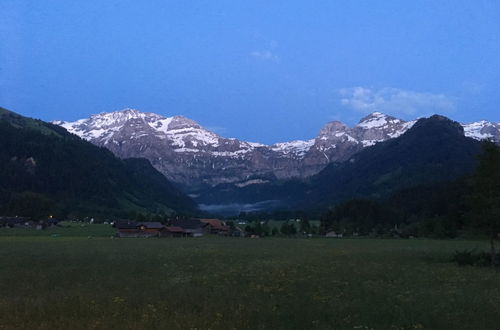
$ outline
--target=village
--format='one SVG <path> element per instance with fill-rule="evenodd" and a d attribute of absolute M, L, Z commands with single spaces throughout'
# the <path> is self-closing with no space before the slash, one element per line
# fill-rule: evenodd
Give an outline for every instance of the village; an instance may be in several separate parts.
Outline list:
<path fill-rule="evenodd" d="M 9 216 L 0 216 L 0 228 L 4 227 L 5 228 L 17 228 L 21 227 L 26 228 L 32 228 L 37 230 L 41 230 L 52 227 L 56 226 L 59 222 L 58 220 L 50 216 L 45 219 L 41 220 L 33 220 L 29 217 Z"/>
<path fill-rule="evenodd" d="M 159 220 L 154 219 L 138 219 L 134 220 L 126 219 L 115 220 L 95 219 L 91 217 L 86 217 L 79 219 L 67 219 L 61 220 L 51 216 L 38 219 L 32 219 L 28 217 L 14 216 L 0 216 L 0 228 L 9 229 L 17 229 L 23 231 L 35 231 L 46 232 L 51 235 L 61 236 L 72 235 L 77 232 L 83 236 L 93 237 L 132 238 L 193 238 L 205 236 L 211 236 L 255 238 L 276 236 L 287 237 L 327 237 L 342 238 L 343 234 L 332 231 L 325 233 L 319 233 L 319 225 L 317 221 L 310 221 L 298 219 L 278 220 L 254 220 L 234 219 L 224 220 L 216 218 L 175 218 Z"/>
<path fill-rule="evenodd" d="M 199 237 L 210 234 L 225 236 L 244 236 L 244 232 L 238 227 L 227 225 L 224 221 L 217 219 L 173 219 L 167 224 L 157 221 L 134 221 L 128 220 L 106 221 L 102 223 L 105 225 L 110 225 L 117 230 L 114 236 L 124 238 L 138 238 L 161 237 Z M 50 216 L 45 219 L 38 220 L 34 220 L 28 217 L 12 216 L 0 216 L 0 228 L 19 228 L 39 230 L 43 230 L 56 227 L 65 227 L 68 222 L 79 222 L 83 226 L 95 224 L 93 218 L 86 221 L 61 221 Z"/>
<path fill-rule="evenodd" d="M 218 219 L 175 219 L 170 221 L 170 225 L 165 225 L 160 222 L 117 221 L 113 223 L 113 227 L 115 227 L 117 231 L 116 235 L 123 238 L 128 237 L 132 237 L 136 238 L 141 237 L 145 238 L 152 237 L 200 237 L 209 234 L 213 234 L 223 236 L 235 236 L 239 237 L 244 235 L 243 231 L 237 227 L 230 227 L 225 222 Z"/>

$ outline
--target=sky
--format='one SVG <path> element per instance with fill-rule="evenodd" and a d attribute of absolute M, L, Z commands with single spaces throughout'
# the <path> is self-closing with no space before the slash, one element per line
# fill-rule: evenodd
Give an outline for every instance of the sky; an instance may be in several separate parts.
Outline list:
<path fill-rule="evenodd" d="M 500 123 L 500 0 L 419 0 L 411 1 L 389 0 L 284 1 L 194 0 L 105 1 L 99 0 L 72 1 L 64 0 L 0 0 L 0 106 L 27 116 L 48 120 L 74 120 L 127 107 L 168 116 L 183 115 L 224 136 L 264 143 L 313 138 L 325 123 L 337 119 L 352 126 L 368 113 L 379 111 L 404 119 L 411 119 L 438 113 L 462 122 L 486 119 Z"/>

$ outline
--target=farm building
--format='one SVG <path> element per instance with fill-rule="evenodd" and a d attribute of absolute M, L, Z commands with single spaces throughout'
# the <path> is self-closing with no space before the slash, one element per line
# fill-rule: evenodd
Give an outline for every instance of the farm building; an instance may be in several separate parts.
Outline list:
<path fill-rule="evenodd" d="M 122 237 L 199 237 L 207 234 L 230 235 L 230 227 L 226 225 L 223 221 L 216 219 L 176 219 L 171 221 L 170 225 L 164 225 L 159 222 L 147 222 L 125 221 L 116 221 L 113 226 L 117 229 L 117 236 Z"/>
<path fill-rule="evenodd" d="M 1 216 L 0 219 L 0 227 L 6 227 L 10 228 L 23 226 L 26 224 L 25 223 L 29 222 L 29 218 L 19 217 L 11 217 Z"/>
<path fill-rule="evenodd" d="M 184 237 L 188 236 L 183 228 L 174 226 L 165 226 L 165 227 L 161 234 L 161 237 Z"/>
<path fill-rule="evenodd" d="M 165 227 L 162 223 L 158 222 L 142 222 L 138 223 L 139 227 L 139 230 L 146 236 L 160 236 L 160 233 Z"/>
<path fill-rule="evenodd" d="M 146 222 L 124 221 L 117 221 L 114 225 L 118 232 L 118 237 L 160 237 L 163 230 L 164 230 L 165 226 L 159 222 Z"/>
<path fill-rule="evenodd" d="M 58 224 L 58 220 L 54 219 L 55 218 L 50 217 L 44 220 L 32 220 L 26 217 L 8 217 L 2 216 L 0 219 L 0 227 L 5 227 L 12 228 L 16 227 L 33 228 L 40 230 L 55 226 Z"/>
<path fill-rule="evenodd" d="M 205 228 L 205 232 L 212 234 L 227 235 L 228 235 L 230 231 L 230 227 L 226 225 L 226 223 L 218 219 L 200 219 L 201 222 L 206 224 Z"/>
<path fill-rule="evenodd" d="M 171 226 L 175 227 L 179 227 L 183 228 L 186 235 L 187 236 L 194 237 L 198 237 L 203 236 L 206 232 L 206 230 L 207 224 L 203 222 L 198 219 L 187 219 L 183 220 L 179 219 L 176 219 L 171 221 Z"/>

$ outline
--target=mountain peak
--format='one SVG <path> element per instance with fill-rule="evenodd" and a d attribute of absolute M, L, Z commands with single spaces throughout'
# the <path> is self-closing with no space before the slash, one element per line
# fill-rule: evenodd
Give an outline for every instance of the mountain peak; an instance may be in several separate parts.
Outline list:
<path fill-rule="evenodd" d="M 373 118 L 387 117 L 387 115 L 381 112 L 376 111 L 369 114 L 364 117 L 361 118 L 360 121 L 361 122 L 372 119 Z"/>
<path fill-rule="evenodd" d="M 500 141 L 500 123 L 495 123 L 485 120 L 469 123 L 463 125 L 466 136 L 468 136 L 478 140 L 482 140 L 484 139 L 496 141 Z"/>
<path fill-rule="evenodd" d="M 152 126 L 163 127 L 163 131 L 167 130 L 187 128 L 190 127 L 199 129 L 202 128 L 197 122 L 184 116 L 178 115 L 171 117 L 166 117 L 155 113 L 145 112 L 131 108 L 125 108 L 125 109 L 109 112 L 104 112 L 90 116 L 90 118 L 84 120 L 93 123 L 101 128 L 103 124 L 106 127 L 117 125 L 121 125 L 130 120 L 137 119 L 142 120 Z"/>
<path fill-rule="evenodd" d="M 446 117 L 441 115 L 433 115 L 427 118 L 422 118 L 417 121 L 409 131 L 410 132 L 417 132 L 415 131 L 424 132 L 428 132 L 432 131 L 434 135 L 437 132 L 444 134 L 453 134 L 464 135 L 464 129 L 461 124 Z"/>
<path fill-rule="evenodd" d="M 153 117 L 158 118 L 163 116 L 152 113 L 143 112 L 139 110 L 130 108 L 125 108 L 125 109 L 108 112 L 104 112 L 97 114 L 93 115 L 88 119 L 96 119 L 105 118 L 108 120 L 113 120 L 124 121 L 135 118 L 140 118 Z"/>
<path fill-rule="evenodd" d="M 328 135 L 333 133 L 346 131 L 349 128 L 345 124 L 339 121 L 332 121 L 328 123 L 320 130 L 319 136 L 321 136 Z"/>
<path fill-rule="evenodd" d="M 362 118 L 356 126 L 365 129 L 378 128 L 387 126 L 389 124 L 395 124 L 402 123 L 403 121 L 394 117 L 384 114 L 380 112 L 374 112 Z"/>
<path fill-rule="evenodd" d="M 119 110 L 113 111 L 110 113 L 121 113 L 138 114 L 143 112 L 139 110 L 134 108 L 128 108 L 129 107 Z"/>

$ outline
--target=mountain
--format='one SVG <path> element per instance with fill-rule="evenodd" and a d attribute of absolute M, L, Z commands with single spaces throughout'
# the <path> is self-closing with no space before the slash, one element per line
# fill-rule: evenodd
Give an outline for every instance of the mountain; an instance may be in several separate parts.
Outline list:
<path fill-rule="evenodd" d="M 423 118 L 411 124 L 411 128 L 399 136 L 364 148 L 343 161 L 331 163 L 317 174 L 304 180 L 291 179 L 241 187 L 236 187 L 226 184 L 217 186 L 203 193 L 198 200 L 205 207 L 226 211 L 223 205 L 215 205 L 219 200 L 245 211 L 258 208 L 265 209 L 296 209 L 323 210 L 341 201 L 356 198 L 383 198 L 403 189 L 424 185 L 432 185 L 457 179 L 472 172 L 476 163 L 476 157 L 480 150 L 480 142 L 465 136 L 463 126 L 444 117 L 435 115 L 429 118 Z"/>
<path fill-rule="evenodd" d="M 165 117 L 152 113 L 147 113 L 132 109 L 126 109 L 119 111 L 99 114 L 73 122 L 55 121 L 54 123 L 81 137 L 99 146 L 105 147 L 121 158 L 140 157 L 148 159 L 154 167 L 171 180 L 182 185 L 192 193 L 222 184 L 241 186 L 260 184 L 272 181 L 293 178 L 305 178 L 318 173 L 329 164 L 335 162 L 342 162 L 361 150 L 374 144 L 398 137 L 412 127 L 416 121 L 406 121 L 377 112 L 362 118 L 356 126 L 350 127 L 338 121 L 327 123 L 320 131 L 316 138 L 305 141 L 300 140 L 269 145 L 242 141 L 232 138 L 226 138 L 204 128 L 193 120 L 181 116 Z M 500 124 L 483 121 L 463 125 L 466 135 L 475 139 L 490 138 L 500 141 Z"/>
<path fill-rule="evenodd" d="M 179 190 L 144 159 L 118 159 L 107 149 L 98 147 L 70 133 L 58 126 L 21 116 L 0 107 L 0 214 L 21 214 L 38 209 L 42 214 L 53 213 L 60 214 L 122 216 L 128 212 L 192 212 L 196 210 L 196 204 Z"/>
<path fill-rule="evenodd" d="M 361 119 L 357 125 L 351 128 L 344 124 L 338 121 L 334 121 L 327 124 L 320 130 L 319 135 L 315 138 L 314 143 L 308 151 L 303 160 L 307 167 L 315 168 L 308 175 L 315 174 L 322 170 L 328 163 L 343 161 L 347 159 L 352 155 L 364 148 L 386 140 L 400 136 L 413 125 L 415 121 L 409 121 L 409 122 L 386 115 L 379 112 L 375 112 Z"/>
<path fill-rule="evenodd" d="M 318 174 L 311 179 L 310 186 L 305 197 L 310 205 L 320 205 L 327 206 L 340 200 L 358 197 L 366 197 L 377 198 L 389 195 L 395 191 L 423 184 L 450 181 L 472 172 L 477 162 L 476 158 L 480 150 L 480 142 L 466 136 L 462 125 L 445 117 L 435 115 L 429 118 L 423 118 L 414 123 L 411 128 L 399 137 L 378 143 L 355 154 L 344 162 L 330 164 Z"/>
<path fill-rule="evenodd" d="M 146 157 L 161 172 L 168 178 L 176 182 L 192 186 L 203 184 L 213 185 L 228 182 L 238 183 L 256 176 L 269 178 L 297 176 L 301 175 L 298 163 L 309 143 L 300 141 L 269 146 L 222 137 L 202 127 L 192 120 L 181 116 L 164 117 L 151 113 L 146 113 L 131 109 L 95 115 L 72 123 L 59 121 L 54 122 L 71 132 L 99 146 L 104 146 L 121 158 L 134 157 Z"/>
<path fill-rule="evenodd" d="M 500 142 L 500 123 L 495 123 L 485 120 L 481 120 L 481 121 L 465 124 L 462 125 L 464 129 L 466 136 L 479 140 L 487 139 L 492 140 L 498 143 Z"/>

